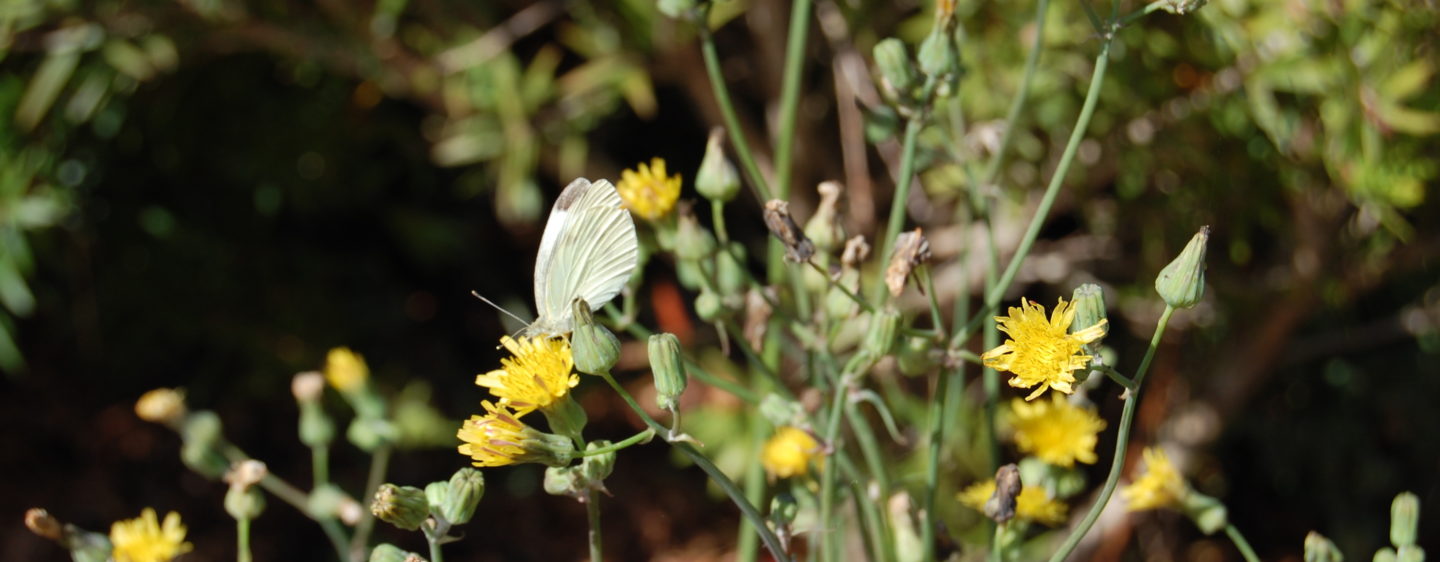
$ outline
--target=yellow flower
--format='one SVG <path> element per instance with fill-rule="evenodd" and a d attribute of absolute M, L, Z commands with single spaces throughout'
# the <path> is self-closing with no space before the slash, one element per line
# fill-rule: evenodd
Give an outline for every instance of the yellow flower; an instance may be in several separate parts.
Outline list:
<path fill-rule="evenodd" d="M 567 395 L 570 388 L 578 384 L 578 376 L 573 371 L 573 358 L 568 340 L 560 339 L 522 337 L 518 340 L 505 336 L 499 341 L 514 357 L 501 360 L 502 368 L 476 377 L 475 385 L 487 388 L 500 399 L 499 403 L 514 409 L 519 416 L 540 408 L 544 408 Z"/>
<path fill-rule="evenodd" d="M 1033 400 L 1050 387 L 1068 394 L 1073 392 L 1074 371 L 1088 367 L 1091 356 L 1082 354 L 1082 346 L 1104 336 L 1106 320 L 1072 334 L 1068 332 L 1077 311 L 1061 298 L 1048 321 L 1042 306 L 1022 298 L 1022 308 L 1010 307 L 1008 317 L 995 317 L 1001 331 L 1010 336 L 1003 344 L 983 354 L 981 358 L 985 365 L 1001 371 L 1008 371 L 1016 375 L 1008 381 L 1012 387 L 1029 388 L 1038 386 L 1025 400 Z"/>
<path fill-rule="evenodd" d="M 325 377 L 331 386 L 342 392 L 351 392 L 359 390 L 365 383 L 369 374 L 368 367 L 363 358 L 346 347 L 338 347 L 330 350 L 327 355 L 324 370 Z"/>
<path fill-rule="evenodd" d="M 1148 447 L 1143 452 L 1146 472 L 1137 480 L 1120 491 L 1127 504 L 1130 511 L 1137 511 L 1180 506 L 1182 501 L 1189 491 L 1188 485 L 1161 449 Z"/>
<path fill-rule="evenodd" d="M 616 187 L 626 207 L 639 217 L 652 221 L 660 218 L 671 210 L 678 198 L 681 187 L 681 176 L 677 174 L 667 178 L 665 161 L 658 157 L 652 159 L 649 165 L 642 163 L 638 164 L 635 170 L 624 170 Z"/>
<path fill-rule="evenodd" d="M 188 552 L 193 548 L 192 544 L 185 542 L 186 528 L 181 522 L 179 513 L 169 512 L 165 518 L 163 526 L 158 523 L 155 509 L 146 507 L 139 518 L 114 522 L 110 534 L 110 540 L 113 546 L 112 558 L 117 562 L 166 562 L 181 554 Z"/>
<path fill-rule="evenodd" d="M 823 463 L 820 444 L 809 433 L 794 427 L 786 426 L 781 428 L 764 444 L 761 460 L 763 467 L 772 475 L 779 478 L 785 478 L 807 474 L 811 461 L 819 464 Z"/>
<path fill-rule="evenodd" d="M 176 423 L 186 415 L 186 409 L 183 390 L 167 388 L 159 388 L 147 392 L 140 397 L 135 406 L 136 415 L 144 420 L 154 423 Z"/>
<path fill-rule="evenodd" d="M 1051 526 L 1059 525 L 1064 522 L 1068 511 L 1068 506 L 1062 501 L 1049 498 L 1045 490 L 1039 487 L 1022 485 L 1021 492 L 1016 498 L 1016 518 L 1036 522 Z M 961 503 L 983 513 L 985 504 L 995 492 L 996 484 L 994 478 L 986 481 L 973 484 L 958 494 L 958 498 Z"/>
<path fill-rule="evenodd" d="M 1092 409 L 1072 405 L 1058 394 L 1052 394 L 1052 401 L 1027 402 L 1019 399 L 1011 401 L 1012 423 L 1015 430 L 1015 441 L 1020 451 L 1031 454 L 1052 465 L 1064 467 L 1073 467 L 1076 461 L 1093 465 L 1097 460 L 1095 449 L 1099 432 L 1107 425 Z"/>
<path fill-rule="evenodd" d="M 475 467 L 491 467 L 530 462 L 542 463 L 552 466 L 562 466 L 572 459 L 573 446 L 568 438 L 540 432 L 519 421 L 517 413 L 504 405 L 496 405 L 487 401 L 481 403 L 487 413 L 482 416 L 473 416 L 463 424 L 456 434 L 463 443 L 457 447 L 460 453 L 470 457 Z"/>

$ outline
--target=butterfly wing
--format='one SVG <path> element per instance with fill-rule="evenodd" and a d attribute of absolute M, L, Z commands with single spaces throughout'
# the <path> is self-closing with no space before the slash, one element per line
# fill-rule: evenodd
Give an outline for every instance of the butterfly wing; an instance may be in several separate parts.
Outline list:
<path fill-rule="evenodd" d="M 638 241 L 633 220 L 624 208 L 615 187 L 606 180 L 590 182 L 582 178 L 570 183 L 556 202 L 542 238 L 535 273 L 535 297 L 539 317 L 529 332 L 555 334 L 569 332 L 572 328 L 571 300 L 583 297 L 592 308 L 604 306 L 621 290 L 636 266 L 638 258 Z"/>

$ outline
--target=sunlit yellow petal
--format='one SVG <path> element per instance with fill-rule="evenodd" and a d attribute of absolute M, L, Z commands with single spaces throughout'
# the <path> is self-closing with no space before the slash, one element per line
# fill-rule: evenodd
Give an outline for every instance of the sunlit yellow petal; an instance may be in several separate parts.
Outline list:
<path fill-rule="evenodd" d="M 1188 485 L 1162 450 L 1148 447 L 1143 451 L 1146 470 L 1144 474 L 1130 485 L 1121 490 L 1122 497 L 1126 500 L 1129 510 L 1134 511 L 1172 507 L 1178 506 L 1189 490 Z"/>
<path fill-rule="evenodd" d="M 670 212 L 678 199 L 681 188 L 681 175 L 666 177 L 666 162 L 660 158 L 653 158 L 648 166 L 644 163 L 638 164 L 635 170 L 624 170 L 616 187 L 626 207 L 637 216 L 647 220 L 657 220 Z"/>
<path fill-rule="evenodd" d="M 1095 450 L 1099 434 L 1107 425 L 1092 409 L 1079 407 L 1071 404 L 1058 394 L 1052 394 L 1052 400 L 1029 402 L 1017 399 L 1011 403 L 1011 424 L 1014 429 L 1017 448 L 1050 464 L 1063 467 L 1073 467 L 1076 462 L 1092 464 L 1097 461 Z"/>
<path fill-rule="evenodd" d="M 786 426 L 780 428 L 765 444 L 762 452 L 761 463 L 768 472 L 779 479 L 806 474 L 812 463 L 819 464 L 823 459 L 821 448 L 817 440 L 808 433 L 798 428 Z"/>
<path fill-rule="evenodd" d="M 167 562 L 179 555 L 190 551 L 193 547 L 192 543 L 185 542 L 186 527 L 182 524 L 179 513 L 169 512 L 165 517 L 163 526 L 158 522 L 155 509 L 146 507 L 138 518 L 115 522 L 111 527 L 110 538 L 113 548 L 111 557 L 117 562 Z"/>
<path fill-rule="evenodd" d="M 490 390 L 499 399 L 499 403 L 514 409 L 519 416 L 539 408 L 543 408 L 566 396 L 571 388 L 578 384 L 578 375 L 573 372 L 573 358 L 568 341 L 560 338 L 538 338 L 523 337 L 516 339 L 506 336 L 501 338 L 501 343 L 513 356 L 501 360 L 502 368 L 476 377 L 475 383 Z"/>
<path fill-rule="evenodd" d="M 1022 298 L 1020 307 L 1010 307 L 1008 316 L 995 317 L 998 329 L 1009 337 L 1003 344 L 982 354 L 981 359 L 986 366 L 1014 374 L 1007 383 L 1014 387 L 1034 389 L 1025 399 L 1032 400 L 1048 389 L 1054 389 L 1067 394 L 1073 392 L 1074 372 L 1087 367 L 1092 356 L 1083 353 L 1083 345 L 1104 336 L 1105 319 L 1072 335 L 1069 330 L 1077 312 L 1062 297 L 1048 319 L 1042 306 Z"/>

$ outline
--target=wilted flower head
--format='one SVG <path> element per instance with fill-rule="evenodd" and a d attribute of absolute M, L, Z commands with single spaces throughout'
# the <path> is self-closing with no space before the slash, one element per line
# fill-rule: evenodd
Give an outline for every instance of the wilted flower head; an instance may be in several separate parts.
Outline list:
<path fill-rule="evenodd" d="M 1098 439 L 1098 433 L 1106 427 L 1106 423 L 1091 409 L 1073 405 L 1057 394 L 1051 394 L 1052 400 L 1029 402 L 1018 399 L 1012 400 L 1011 409 L 1016 444 L 1020 451 L 1032 454 L 1049 464 L 1064 467 L 1073 467 L 1076 461 L 1093 465 L 1097 460 L 1095 449 Z"/>
<path fill-rule="evenodd" d="M 679 174 L 666 177 L 666 164 L 664 159 L 656 157 L 652 159 L 648 166 L 644 163 L 638 164 L 634 170 L 624 170 L 616 187 L 626 207 L 636 215 L 644 219 L 653 221 L 663 217 L 673 208 L 681 190 L 681 178 Z"/>
<path fill-rule="evenodd" d="M 569 389 L 578 384 L 578 376 L 573 371 L 573 358 L 569 344 L 566 340 L 540 337 L 522 337 L 517 340 L 505 335 L 500 343 L 514 356 L 501 360 L 502 368 L 476 377 L 475 384 L 489 389 L 496 396 L 500 398 L 499 403 L 514 409 L 519 416 L 538 408 L 544 408 L 568 395 Z"/>
<path fill-rule="evenodd" d="M 1034 486 L 1023 486 L 1016 498 L 1016 517 L 1022 520 L 1032 521 L 1052 526 L 1064 523 L 1069 508 L 1063 501 L 1049 498 L 1044 488 Z M 983 513 L 987 502 L 996 491 L 996 481 L 991 479 L 983 482 L 979 482 L 964 489 L 958 496 L 961 503 Z"/>
<path fill-rule="evenodd" d="M 463 424 L 456 435 L 463 443 L 457 448 L 461 454 L 471 457 L 473 465 L 477 467 L 502 466 L 530 462 L 562 467 L 571 459 L 574 447 L 568 438 L 540 432 L 519 421 L 517 413 L 503 405 L 496 405 L 487 401 L 481 403 L 487 414 L 480 416 L 473 416 Z"/>
<path fill-rule="evenodd" d="M 138 417 L 149 422 L 166 424 L 175 423 L 182 419 L 186 413 L 186 408 L 183 391 L 179 389 L 165 388 L 159 388 L 147 392 L 138 399 L 135 406 L 135 411 Z"/>
<path fill-rule="evenodd" d="M 1146 470 L 1144 474 L 1130 485 L 1121 490 L 1121 495 L 1127 502 L 1131 511 L 1178 507 L 1188 492 L 1188 485 L 1161 449 L 1148 447 L 1143 452 Z"/>
<path fill-rule="evenodd" d="M 185 541 L 186 527 L 182 524 L 179 513 L 168 512 L 162 525 L 158 522 L 155 509 L 146 507 L 137 519 L 117 521 L 111 526 L 110 539 L 113 546 L 112 558 L 117 562 L 167 562 L 179 555 L 190 551 L 194 546 Z"/>
<path fill-rule="evenodd" d="M 1091 356 L 1082 354 L 1082 346 L 1104 336 L 1106 320 L 1074 333 L 1068 333 L 1076 312 L 1064 299 L 1060 299 L 1048 320 L 1042 306 L 1022 298 L 1022 307 L 1009 307 L 1009 316 L 995 317 L 1001 331 L 1010 336 L 1003 344 L 983 354 L 980 358 L 986 366 L 1015 374 L 1008 382 L 1012 387 L 1023 388 L 1037 387 L 1025 400 L 1033 400 L 1050 387 L 1068 394 L 1073 392 L 1074 371 L 1088 367 Z"/>
<path fill-rule="evenodd" d="M 357 391 L 365 385 L 369 375 L 368 367 L 362 356 L 355 353 L 346 347 L 338 347 L 330 350 L 327 355 L 324 370 L 325 377 L 331 386 L 342 392 L 350 392 Z"/>
<path fill-rule="evenodd" d="M 786 426 L 779 429 L 765 444 L 762 452 L 761 461 L 766 471 L 778 478 L 785 478 L 807 474 L 811 462 L 823 462 L 821 447 L 814 437 L 802 430 L 794 427 Z"/>

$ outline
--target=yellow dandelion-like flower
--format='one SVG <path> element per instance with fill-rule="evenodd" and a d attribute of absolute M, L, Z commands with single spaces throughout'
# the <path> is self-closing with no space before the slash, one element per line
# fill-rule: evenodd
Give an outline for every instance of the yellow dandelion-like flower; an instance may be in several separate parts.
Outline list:
<path fill-rule="evenodd" d="M 998 370 L 1012 372 L 1015 376 L 1008 381 L 1012 387 L 1023 388 L 1037 387 L 1025 400 L 1031 400 L 1039 396 L 1049 387 L 1068 394 L 1073 392 L 1074 371 L 1087 367 L 1092 356 L 1081 354 L 1083 346 L 1104 336 L 1106 320 L 1102 319 L 1095 325 L 1070 334 L 1069 329 L 1077 312 L 1062 297 L 1048 320 L 1042 306 L 1022 298 L 1022 307 L 1009 307 L 1009 317 L 995 317 L 1000 329 L 1011 337 L 1001 345 L 983 354 L 981 358 L 984 365 Z"/>
<path fill-rule="evenodd" d="M 481 403 L 486 411 L 485 415 L 473 416 L 462 425 L 456 435 L 463 443 L 457 448 L 460 453 L 470 457 L 475 467 L 489 467 L 523 463 L 538 463 L 550 466 L 564 466 L 574 458 L 574 448 L 569 438 L 539 431 L 518 420 L 519 414 L 507 406 L 494 404 L 487 401 Z"/>
<path fill-rule="evenodd" d="M 667 177 L 665 160 L 657 157 L 652 159 L 649 165 L 642 163 L 638 164 L 635 170 L 624 170 L 616 187 L 626 207 L 636 215 L 644 219 L 653 221 L 666 215 L 674 206 L 679 196 L 681 185 L 681 178 L 679 174 Z"/>
<path fill-rule="evenodd" d="M 806 474 L 812 461 L 818 464 L 823 463 L 820 445 L 816 439 L 808 433 L 795 427 L 786 426 L 780 428 L 765 444 L 762 451 L 761 462 L 766 471 L 778 478 L 787 478 Z"/>
<path fill-rule="evenodd" d="M 500 399 L 499 403 L 514 409 L 520 416 L 539 408 L 544 408 L 567 395 L 570 389 L 578 384 L 579 378 L 573 371 L 573 357 L 569 342 L 563 339 L 521 337 L 517 340 L 505 335 L 500 342 L 514 357 L 501 360 L 502 368 L 476 377 L 475 385 L 487 388 Z"/>
<path fill-rule="evenodd" d="M 1106 422 L 1100 418 L 1093 409 L 1079 407 L 1071 404 L 1058 394 L 1051 394 L 1053 400 L 1030 402 L 1018 399 L 1013 400 L 1011 406 L 1011 422 L 1015 432 L 1015 441 L 1020 451 L 1031 454 L 1052 465 L 1063 467 L 1073 467 L 1076 461 L 1093 465 L 1097 460 L 1095 449 L 1098 439 L 1098 433 L 1106 427 Z"/>
<path fill-rule="evenodd" d="M 1016 498 L 1016 518 L 1036 522 L 1051 526 L 1059 525 L 1065 521 L 1069 506 L 1060 500 L 1050 498 L 1042 487 L 1022 486 L 1021 491 Z M 985 504 L 995 492 L 997 482 L 993 479 L 973 484 L 959 493 L 957 497 L 962 504 L 984 513 Z"/>
<path fill-rule="evenodd" d="M 346 347 L 338 347 L 330 350 L 327 355 L 324 370 L 325 378 L 330 385 L 341 392 L 348 392 L 357 391 L 362 388 L 369 376 L 368 366 L 361 355 L 355 353 Z"/>
<path fill-rule="evenodd" d="M 1121 494 L 1128 504 L 1128 510 L 1135 511 L 1180 506 L 1182 501 L 1189 491 L 1188 485 L 1161 449 L 1148 447 L 1143 452 L 1146 470 L 1140 478 L 1121 490 Z"/>
<path fill-rule="evenodd" d="M 177 422 L 185 416 L 187 410 L 182 389 L 160 388 L 146 392 L 138 399 L 135 406 L 135 412 L 139 418 L 154 423 L 170 423 Z"/>
<path fill-rule="evenodd" d="M 175 512 L 168 512 L 162 525 L 158 522 L 156 510 L 146 507 L 139 518 L 114 522 L 110 532 L 110 540 L 113 546 L 112 557 L 116 562 L 167 562 L 179 555 L 190 551 L 193 547 L 192 543 L 185 542 L 186 528 L 182 523 L 179 514 Z"/>

